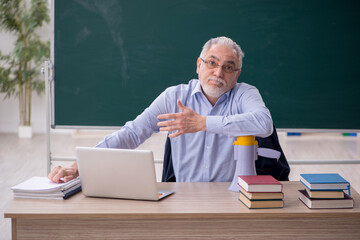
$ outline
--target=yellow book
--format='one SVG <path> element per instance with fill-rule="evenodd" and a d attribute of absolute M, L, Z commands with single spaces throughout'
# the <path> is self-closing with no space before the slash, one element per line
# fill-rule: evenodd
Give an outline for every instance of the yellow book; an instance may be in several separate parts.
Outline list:
<path fill-rule="evenodd" d="M 249 199 L 251 200 L 256 199 L 283 199 L 284 195 L 283 192 L 254 192 L 256 193 L 247 192 L 245 189 L 241 188 L 240 192 L 244 195 Z"/>
<path fill-rule="evenodd" d="M 282 208 L 284 205 L 283 200 L 279 199 L 271 200 L 267 199 L 255 200 L 251 200 L 241 193 L 239 199 L 247 208 L 252 209 L 271 208 Z"/>
<path fill-rule="evenodd" d="M 343 191 L 312 191 L 306 188 L 305 189 L 307 193 L 310 198 L 330 198 L 341 199 L 345 196 Z"/>
<path fill-rule="evenodd" d="M 310 191 L 309 189 L 305 188 L 306 192 L 309 196 L 311 198 L 344 198 L 345 196 L 343 191 Z"/>

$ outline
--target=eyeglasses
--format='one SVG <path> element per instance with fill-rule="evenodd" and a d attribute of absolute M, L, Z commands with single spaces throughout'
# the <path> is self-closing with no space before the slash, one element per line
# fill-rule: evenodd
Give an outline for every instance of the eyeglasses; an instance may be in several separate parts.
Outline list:
<path fill-rule="evenodd" d="M 235 71 L 241 70 L 236 68 L 235 67 L 233 64 L 225 64 L 221 66 L 219 64 L 216 60 L 212 59 L 207 61 L 201 58 L 200 58 L 206 65 L 209 69 L 213 69 L 216 68 L 220 66 L 224 72 L 228 73 L 232 73 Z"/>

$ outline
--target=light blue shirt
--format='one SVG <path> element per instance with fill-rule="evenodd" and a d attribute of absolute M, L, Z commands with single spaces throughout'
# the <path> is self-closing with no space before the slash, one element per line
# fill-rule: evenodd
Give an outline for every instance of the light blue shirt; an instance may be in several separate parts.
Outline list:
<path fill-rule="evenodd" d="M 159 132 L 157 115 L 168 113 L 177 113 L 181 112 L 177 105 L 177 100 L 180 100 L 183 105 L 203 116 L 207 116 L 206 123 L 207 131 L 184 134 L 171 139 L 172 158 L 175 175 L 178 182 L 187 182 L 232 181 L 235 169 L 235 163 L 233 155 L 233 142 L 237 136 L 253 135 L 264 137 L 268 136 L 272 133 L 273 127 L 272 118 L 261 97 L 258 90 L 254 87 L 245 83 L 237 83 L 234 88 L 223 94 L 213 107 L 203 93 L 201 89 L 200 81 L 194 79 L 187 84 L 183 84 L 176 86 L 167 88 L 161 95 L 157 97 L 149 107 L 144 110 L 135 120 L 127 122 L 119 131 L 105 137 L 96 147 L 133 149 L 142 143 L 154 133 Z"/>

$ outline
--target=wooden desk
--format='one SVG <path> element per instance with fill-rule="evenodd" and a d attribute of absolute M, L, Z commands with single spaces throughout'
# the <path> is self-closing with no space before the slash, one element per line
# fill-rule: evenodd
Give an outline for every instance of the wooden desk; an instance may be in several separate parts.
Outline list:
<path fill-rule="evenodd" d="M 230 192 L 227 189 L 230 183 L 159 183 L 162 187 L 174 189 L 175 194 L 159 202 L 93 198 L 89 198 L 80 193 L 67 200 L 48 200 L 14 199 L 10 204 L 5 214 L 5 218 L 12 218 L 12 229 L 13 239 L 157 239 L 290 239 L 360 239 L 360 195 L 352 188 L 352 195 L 355 201 L 355 207 L 351 209 L 336 209 L 310 210 L 298 200 L 299 193 L 296 191 L 303 188 L 299 182 L 284 182 L 285 206 L 281 209 L 248 210 L 238 199 L 238 193 Z"/>

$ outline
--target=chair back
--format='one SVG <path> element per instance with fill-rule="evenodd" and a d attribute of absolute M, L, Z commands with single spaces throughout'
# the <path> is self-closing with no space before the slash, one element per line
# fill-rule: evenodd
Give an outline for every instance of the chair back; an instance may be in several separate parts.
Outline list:
<path fill-rule="evenodd" d="M 256 137 L 259 147 L 268 148 L 281 152 L 279 160 L 258 156 L 258 160 L 255 161 L 257 175 L 271 175 L 275 178 L 280 181 L 288 181 L 289 179 L 290 167 L 287 161 L 283 151 L 280 145 L 277 133 L 275 126 L 273 128 L 273 133 L 269 136 L 264 138 Z M 165 145 L 164 160 L 163 165 L 162 178 L 162 182 L 176 182 L 176 177 L 174 173 L 172 160 L 171 149 L 171 144 L 170 139 L 171 138 L 167 137 Z"/>

